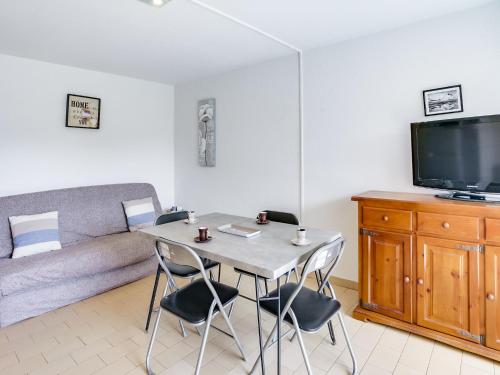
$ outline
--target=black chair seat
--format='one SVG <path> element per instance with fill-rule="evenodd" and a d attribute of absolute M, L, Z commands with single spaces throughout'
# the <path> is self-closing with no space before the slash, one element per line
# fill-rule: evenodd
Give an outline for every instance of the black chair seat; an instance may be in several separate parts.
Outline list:
<path fill-rule="evenodd" d="M 173 276 L 187 278 L 195 276 L 199 274 L 199 270 L 194 267 L 186 265 L 180 265 L 172 263 L 166 263 L 166 266 Z M 217 267 L 220 263 L 207 259 L 203 259 L 203 264 L 206 271 L 212 268 Z"/>
<path fill-rule="evenodd" d="M 303 287 L 295 299 L 292 303 L 291 307 L 297 319 L 300 329 L 307 332 L 315 332 L 331 319 L 331 318 L 341 307 L 340 302 L 313 290 Z M 287 283 L 280 288 L 280 307 L 282 311 L 290 297 L 297 287 L 296 283 Z M 268 312 L 276 316 L 278 315 L 277 300 L 266 300 L 260 302 L 261 307 Z M 284 319 L 288 323 L 293 324 L 290 314 L 287 314 Z M 269 297 L 277 297 L 277 289 L 269 293 Z"/>
<path fill-rule="evenodd" d="M 160 303 L 161 307 L 188 322 L 195 324 L 204 322 L 208 317 L 209 310 L 214 298 L 207 285 L 203 279 L 198 279 L 189 284 L 185 287 L 163 298 Z M 238 289 L 219 283 L 215 281 L 211 281 L 214 288 L 221 301 L 222 305 L 224 306 L 234 300 L 238 295 Z M 214 311 L 219 310 L 216 306 Z"/>

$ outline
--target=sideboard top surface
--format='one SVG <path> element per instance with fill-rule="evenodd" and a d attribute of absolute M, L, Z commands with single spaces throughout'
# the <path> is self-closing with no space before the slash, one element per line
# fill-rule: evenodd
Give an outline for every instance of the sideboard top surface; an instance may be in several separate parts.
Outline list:
<path fill-rule="evenodd" d="M 467 207 L 482 207 L 495 208 L 500 211 L 500 204 L 494 204 L 490 202 L 474 202 L 450 200 L 438 198 L 433 194 L 412 193 L 400 192 L 378 191 L 373 190 L 365 192 L 364 193 L 352 196 L 351 201 L 388 201 L 406 203 L 421 204 L 430 205 L 428 204 L 449 205 Z"/>
<path fill-rule="evenodd" d="M 438 198 L 431 194 L 379 191 L 369 191 L 355 196 L 350 199 L 357 202 L 362 206 L 382 207 L 415 211 L 433 212 L 442 213 L 500 219 L 500 204 L 494 204 L 490 202 L 469 202 L 450 200 Z"/>

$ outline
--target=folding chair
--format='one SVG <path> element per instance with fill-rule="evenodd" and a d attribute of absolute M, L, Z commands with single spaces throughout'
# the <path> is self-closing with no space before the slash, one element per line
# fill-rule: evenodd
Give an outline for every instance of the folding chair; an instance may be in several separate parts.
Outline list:
<path fill-rule="evenodd" d="M 279 315 L 279 320 L 290 326 L 291 330 L 281 336 L 287 336 L 292 330 L 297 337 L 308 374 L 312 375 L 312 371 L 306 349 L 303 340 L 301 332 L 316 333 L 337 314 L 352 361 L 353 368 L 352 375 L 357 374 L 357 365 L 355 356 L 343 318 L 340 303 L 336 298 L 333 288 L 329 282 L 329 278 L 342 255 L 345 242 L 344 238 L 337 238 L 320 245 L 309 258 L 304 267 L 299 283 L 288 283 L 273 291 L 260 300 L 260 305 L 263 310 L 276 317 Z M 321 283 L 317 291 L 304 287 L 307 275 L 313 272 L 319 272 Z M 277 325 L 276 323 L 263 348 L 263 353 L 277 342 Z M 253 374 L 262 356 L 262 352 L 257 359 L 251 371 Z M 278 295 L 280 302 L 281 312 L 278 312 Z M 325 288 L 329 290 L 331 296 L 326 295 Z M 321 271 L 327 269 L 327 273 L 323 276 Z"/>
<path fill-rule="evenodd" d="M 189 266 L 176 265 L 167 262 L 166 264 L 171 274 L 177 278 L 193 280 L 197 276 L 200 274 L 199 269 Z M 183 220 L 188 218 L 188 214 L 187 211 L 180 211 L 176 212 L 160 215 L 155 221 L 155 226 L 177 221 Z M 148 331 L 151 318 L 154 309 L 154 305 L 160 276 L 163 271 L 160 265 L 158 265 L 152 294 L 149 307 L 148 315 L 145 328 L 146 332 Z M 220 277 L 221 267 L 219 263 L 207 259 L 203 259 L 203 265 L 205 270 L 210 270 L 210 276 L 213 280 L 212 268 L 219 267 L 219 272 L 218 281 L 220 281 Z M 180 323 L 181 331 L 183 336 L 186 337 L 187 333 L 181 321 Z M 164 297 L 168 289 L 168 284 L 164 291 Z M 172 279 L 173 286 L 175 287 L 175 280 Z"/>
<path fill-rule="evenodd" d="M 230 330 L 231 334 L 222 331 L 233 338 L 241 354 L 243 360 L 247 360 L 244 351 L 224 308 L 233 305 L 238 295 L 237 289 L 210 279 L 207 275 L 200 257 L 190 248 L 184 245 L 164 239 L 157 239 L 155 248 L 155 252 L 160 265 L 167 276 L 167 284 L 173 289 L 169 295 L 163 297 L 160 303 L 160 307 L 151 338 L 146 358 L 146 366 L 149 375 L 154 375 L 151 366 L 151 356 L 162 313 L 168 312 L 174 315 L 179 319 L 196 327 L 205 326 L 195 372 L 195 375 L 199 374 L 212 320 L 221 313 Z M 171 284 L 173 277 L 165 261 L 179 265 L 191 266 L 199 269 L 202 277 L 179 289 Z"/>

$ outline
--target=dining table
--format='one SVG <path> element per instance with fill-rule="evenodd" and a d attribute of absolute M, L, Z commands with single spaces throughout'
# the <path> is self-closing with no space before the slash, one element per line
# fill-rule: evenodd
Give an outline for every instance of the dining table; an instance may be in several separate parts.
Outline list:
<path fill-rule="evenodd" d="M 256 304 L 262 374 L 265 374 L 265 366 L 260 304 L 262 300 L 276 299 L 278 306 L 278 311 L 281 311 L 279 290 L 282 276 L 287 275 L 295 268 L 307 260 L 314 251 L 324 243 L 341 237 L 341 233 L 334 230 L 319 229 L 301 226 L 306 229 L 308 245 L 295 246 L 291 241 L 296 237 L 297 225 L 269 221 L 266 225 L 259 225 L 255 218 L 246 217 L 222 213 L 210 213 L 198 217 L 198 221 L 194 224 L 183 220 L 141 229 L 140 233 L 150 238 L 162 238 L 182 244 L 191 248 L 200 256 L 247 272 L 255 276 L 256 294 Z M 259 234 L 249 238 L 222 232 L 216 229 L 227 224 L 232 224 L 259 230 Z M 259 293 L 259 279 L 271 281 L 276 280 L 277 295 L 273 298 Z M 278 316 L 276 321 L 277 327 L 277 373 L 281 374 L 281 325 L 282 319 Z M 207 227 L 212 240 L 202 243 L 196 242 L 195 238 L 198 234 L 198 227 Z"/>

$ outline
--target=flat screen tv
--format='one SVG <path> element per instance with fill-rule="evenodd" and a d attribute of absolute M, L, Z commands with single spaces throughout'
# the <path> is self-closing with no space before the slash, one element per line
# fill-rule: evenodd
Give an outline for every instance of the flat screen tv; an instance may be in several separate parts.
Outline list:
<path fill-rule="evenodd" d="M 413 161 L 413 177 L 414 185 L 424 187 L 471 193 L 473 194 L 451 194 L 448 198 L 469 199 L 486 199 L 477 193 L 500 193 L 500 115 L 486 116 L 454 119 L 417 123 L 411 124 L 412 153 Z"/>

